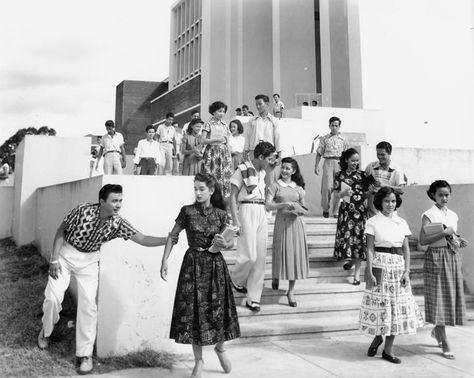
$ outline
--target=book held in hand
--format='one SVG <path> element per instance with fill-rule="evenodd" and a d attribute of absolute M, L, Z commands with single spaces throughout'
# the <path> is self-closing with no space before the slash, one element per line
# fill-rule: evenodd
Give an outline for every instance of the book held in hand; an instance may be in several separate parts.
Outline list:
<path fill-rule="evenodd" d="M 301 202 L 292 202 L 294 209 L 289 211 L 291 213 L 298 216 L 306 215 L 308 212 L 308 208 L 300 203 Z"/>
<path fill-rule="evenodd" d="M 430 236 L 444 231 L 444 225 L 441 223 L 429 223 L 422 227 L 426 236 Z M 439 240 L 430 244 L 430 246 L 435 247 L 446 247 L 447 245 L 447 241 L 445 237 L 444 237 Z"/>
<path fill-rule="evenodd" d="M 346 182 L 341 182 L 341 192 L 346 191 L 344 190 L 351 189 L 352 191 L 352 187 L 345 183 Z M 347 203 L 350 203 L 350 195 L 345 195 L 347 196 L 341 197 L 343 200 L 343 201 Z"/>
<path fill-rule="evenodd" d="M 239 230 L 239 228 L 235 226 L 227 224 L 225 228 L 222 232 L 221 234 L 226 241 L 226 242 L 230 242 L 237 234 Z M 217 248 L 213 245 L 211 245 L 210 249 L 209 247 L 209 252 L 215 253 L 221 250 Z"/>

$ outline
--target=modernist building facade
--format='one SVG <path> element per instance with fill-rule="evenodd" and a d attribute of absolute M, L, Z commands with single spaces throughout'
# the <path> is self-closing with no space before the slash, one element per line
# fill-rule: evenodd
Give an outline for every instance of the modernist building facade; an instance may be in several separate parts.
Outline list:
<path fill-rule="evenodd" d="M 317 100 L 319 106 L 351 108 L 382 109 L 386 112 L 385 128 L 398 127 L 403 123 L 408 131 L 414 128 L 454 121 L 438 104 L 441 98 L 444 105 L 452 107 L 457 123 L 467 122 L 474 115 L 465 98 L 472 100 L 473 75 L 472 47 L 474 43 L 473 0 L 458 0 L 456 4 L 438 0 L 400 0 L 396 2 L 388 0 L 180 0 L 172 6 L 171 13 L 169 77 L 161 83 L 124 81 L 117 88 L 116 118 L 118 127 L 126 134 L 129 145 L 134 145 L 141 136 L 145 125 L 162 123 L 168 110 L 174 112 L 180 125 L 188 121 L 192 109 L 199 109 L 204 119 L 208 117 L 207 108 L 212 101 L 221 100 L 229 105 L 229 118 L 237 107 L 247 104 L 254 109 L 254 95 L 280 93 L 287 108 L 299 106 L 305 101 Z M 405 113 L 400 111 L 401 105 L 407 109 Z"/>

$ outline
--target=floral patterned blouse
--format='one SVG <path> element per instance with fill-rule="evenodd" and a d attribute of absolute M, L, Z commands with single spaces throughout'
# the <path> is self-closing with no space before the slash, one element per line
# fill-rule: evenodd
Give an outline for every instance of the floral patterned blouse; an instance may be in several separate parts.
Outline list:
<path fill-rule="evenodd" d="M 220 120 L 218 120 L 213 117 L 211 117 L 211 119 L 204 125 L 203 130 L 204 131 L 208 133 L 206 137 L 209 138 L 216 138 L 225 136 L 228 137 L 231 135 L 227 125 L 226 123 Z M 217 145 L 222 143 L 217 142 L 216 143 L 212 143 L 212 145 Z"/>
<path fill-rule="evenodd" d="M 190 249 L 191 248 L 200 248 L 207 249 L 211 246 L 214 236 L 219 233 L 224 229 L 227 222 L 227 212 L 211 205 L 205 209 L 198 203 L 182 207 L 178 216 L 175 221 L 181 228 L 185 229 Z"/>

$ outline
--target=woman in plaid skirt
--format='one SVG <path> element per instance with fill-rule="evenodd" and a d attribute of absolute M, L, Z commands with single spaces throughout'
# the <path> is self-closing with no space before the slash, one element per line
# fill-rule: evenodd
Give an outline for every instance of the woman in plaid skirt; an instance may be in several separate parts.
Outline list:
<path fill-rule="evenodd" d="M 395 211 L 401 204 L 402 200 L 392 187 L 383 187 L 375 194 L 374 205 L 379 212 L 367 221 L 365 231 L 367 242 L 366 288 L 361 305 L 360 316 L 360 330 L 374 337 L 368 351 L 368 356 L 372 357 L 376 355 L 378 348 L 382 343 L 385 335 L 385 343 L 382 358 L 390 362 L 398 364 L 402 361 L 393 355 L 392 351 L 394 340 L 396 335 L 416 333 L 416 329 L 424 324 L 422 313 L 418 307 L 412 294 L 409 275 L 410 269 L 410 254 L 408 242 L 408 237 L 411 233 L 406 221 L 398 216 Z"/>
<path fill-rule="evenodd" d="M 458 249 L 467 246 L 467 241 L 457 235 L 457 229 L 458 215 L 447 208 L 452 189 L 447 181 L 437 180 L 431 184 L 427 193 L 430 199 L 435 202 L 434 206 L 425 212 L 422 217 L 422 226 L 420 234 L 420 244 L 430 246 L 425 254 L 424 273 L 425 313 L 426 321 L 435 325 L 432 334 L 442 349 L 444 358 L 454 359 L 454 355 L 451 350 L 447 339 L 445 325 L 453 326 L 465 324 L 466 314 L 462 272 L 461 268 L 462 259 Z"/>

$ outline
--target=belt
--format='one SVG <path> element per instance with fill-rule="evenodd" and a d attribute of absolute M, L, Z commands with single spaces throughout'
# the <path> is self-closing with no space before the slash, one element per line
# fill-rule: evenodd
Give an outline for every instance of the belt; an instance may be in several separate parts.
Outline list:
<path fill-rule="evenodd" d="M 112 150 L 108 151 L 107 151 L 103 154 L 105 155 L 109 153 L 122 153 L 120 151 Z"/>
<path fill-rule="evenodd" d="M 375 247 L 375 251 L 377 252 L 384 253 L 403 255 L 403 251 L 402 247 Z"/>
<path fill-rule="evenodd" d="M 265 204 L 264 200 L 243 200 L 245 201 L 240 201 L 240 204 L 252 204 L 265 205 Z"/>
<path fill-rule="evenodd" d="M 324 157 L 324 159 L 340 159 L 340 157 L 338 156 L 332 156 L 328 157 Z"/>
<path fill-rule="evenodd" d="M 173 144 L 173 142 L 171 141 L 162 141 L 159 143 L 168 143 Z"/>

